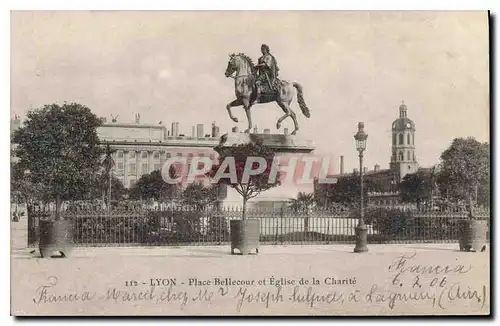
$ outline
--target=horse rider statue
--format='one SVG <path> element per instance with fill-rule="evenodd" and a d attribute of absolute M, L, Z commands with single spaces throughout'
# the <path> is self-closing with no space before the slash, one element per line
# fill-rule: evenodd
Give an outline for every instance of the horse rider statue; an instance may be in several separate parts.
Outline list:
<path fill-rule="evenodd" d="M 254 66 L 252 59 L 243 53 L 233 54 L 229 54 L 229 59 L 224 76 L 234 78 L 234 85 L 235 99 L 226 104 L 226 108 L 231 120 L 238 123 L 238 118 L 232 114 L 231 107 L 243 106 L 247 117 L 248 127 L 244 133 L 249 133 L 252 127 L 251 111 L 250 109 L 255 103 L 263 104 L 272 102 L 276 102 L 283 111 L 284 115 L 279 118 L 276 124 L 276 128 L 280 129 L 282 122 L 289 117 L 293 120 L 294 125 L 294 129 L 291 135 L 295 135 L 299 129 L 295 113 L 290 106 L 296 92 L 297 95 L 297 102 L 304 116 L 310 118 L 310 112 L 305 102 L 303 94 L 303 89 L 300 83 L 277 79 L 279 70 L 276 59 L 270 53 L 268 45 L 261 45 L 262 56 L 258 60 L 258 64 Z"/>
<path fill-rule="evenodd" d="M 279 68 L 277 64 L 277 60 L 270 52 L 269 46 L 265 44 L 262 44 L 261 47 L 262 56 L 258 60 L 258 64 L 255 66 L 257 70 L 257 74 L 256 85 L 257 94 L 256 98 L 259 99 L 263 88 L 267 89 L 267 85 L 270 92 L 274 92 L 278 91 L 278 85 L 279 81 L 278 78 Z"/>

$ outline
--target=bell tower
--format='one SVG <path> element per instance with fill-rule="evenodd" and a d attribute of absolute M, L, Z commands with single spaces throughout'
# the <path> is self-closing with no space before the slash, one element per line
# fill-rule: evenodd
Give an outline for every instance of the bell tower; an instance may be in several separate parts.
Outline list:
<path fill-rule="evenodd" d="M 406 174 L 418 172 L 418 165 L 415 150 L 415 125 L 413 121 L 407 117 L 407 107 L 403 101 L 399 107 L 399 118 L 392 123 L 392 152 L 390 164 L 390 169 L 397 173 L 399 177 L 399 182 Z"/>

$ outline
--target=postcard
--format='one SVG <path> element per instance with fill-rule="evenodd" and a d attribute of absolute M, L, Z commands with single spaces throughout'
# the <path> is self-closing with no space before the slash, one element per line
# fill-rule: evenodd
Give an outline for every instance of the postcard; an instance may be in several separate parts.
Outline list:
<path fill-rule="evenodd" d="M 491 217 L 489 12 L 483 11 L 11 11 L 11 223 L 11 314 L 15 316 L 360 316 L 489 315 L 491 299 L 490 276 L 490 223 Z"/>

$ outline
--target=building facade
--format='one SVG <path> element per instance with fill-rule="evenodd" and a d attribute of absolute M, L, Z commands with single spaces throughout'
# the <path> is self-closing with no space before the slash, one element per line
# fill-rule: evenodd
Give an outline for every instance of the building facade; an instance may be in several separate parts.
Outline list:
<path fill-rule="evenodd" d="M 187 136 L 179 133 L 179 122 L 173 122 L 170 131 L 164 124 L 146 124 L 140 122 L 140 117 L 136 116 L 136 123 L 126 123 L 118 122 L 115 118 L 111 123 L 102 118 L 102 124 L 98 129 L 98 135 L 103 145 L 109 144 L 113 151 L 113 159 L 115 163 L 113 174 L 122 181 L 126 188 L 133 187 L 142 175 L 150 173 L 155 170 L 161 170 L 166 160 L 172 157 L 185 157 L 189 168 L 191 158 L 206 156 L 215 162 L 218 154 L 212 149 L 219 143 L 219 128 L 213 124 L 211 134 L 203 134 L 203 125 L 198 125 L 196 129 L 199 132 L 195 135 Z"/>
<path fill-rule="evenodd" d="M 367 189 L 369 198 L 369 203 L 376 205 L 389 205 L 393 206 L 401 203 L 399 192 L 399 184 L 407 174 L 416 173 L 419 169 L 416 153 L 415 139 L 416 137 L 416 130 L 414 122 L 408 116 L 408 109 L 404 101 L 399 107 L 399 118 L 393 121 L 391 127 L 391 155 L 388 169 L 381 169 L 377 163 L 371 171 L 366 166 L 363 170 L 363 174 Z M 340 174 L 329 176 L 339 178 L 343 176 L 348 176 L 359 175 L 359 171 L 355 168 L 352 173 L 344 173 L 343 156 L 340 157 Z M 320 188 L 325 185 L 315 184 L 315 193 L 320 194 L 327 193 Z"/>

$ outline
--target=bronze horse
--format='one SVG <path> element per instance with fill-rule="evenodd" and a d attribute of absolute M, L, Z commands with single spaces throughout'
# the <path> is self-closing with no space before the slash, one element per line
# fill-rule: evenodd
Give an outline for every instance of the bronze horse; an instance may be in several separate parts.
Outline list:
<path fill-rule="evenodd" d="M 275 101 L 281 108 L 285 114 L 279 118 L 276 125 L 278 130 L 281 126 L 282 121 L 291 116 L 294 123 L 294 131 L 290 134 L 295 135 L 299 129 L 295 112 L 290 109 L 290 105 L 293 99 L 294 92 L 293 88 L 297 88 L 297 101 L 302 112 L 308 119 L 311 115 L 303 97 L 302 86 L 296 82 L 288 82 L 283 80 L 279 81 L 278 91 L 270 96 L 261 96 L 261 99 L 257 99 L 257 92 L 255 84 L 256 76 L 255 68 L 252 59 L 241 53 L 239 54 L 231 54 L 225 74 L 226 77 L 233 77 L 235 81 L 235 89 L 236 99 L 226 105 L 230 118 L 237 123 L 238 119 L 232 115 L 231 108 L 243 105 L 248 119 L 248 128 L 244 131 L 249 134 L 252 125 L 250 109 L 252 105 L 259 103 L 267 103 Z M 234 76 L 231 75 L 236 72 Z"/>

